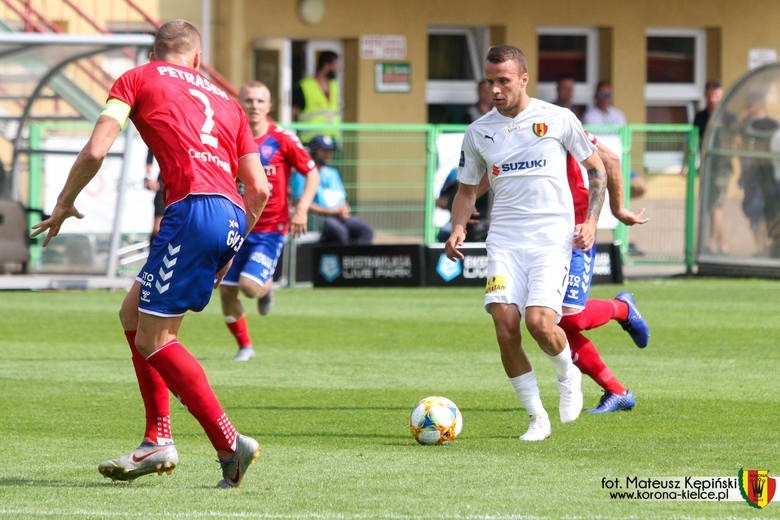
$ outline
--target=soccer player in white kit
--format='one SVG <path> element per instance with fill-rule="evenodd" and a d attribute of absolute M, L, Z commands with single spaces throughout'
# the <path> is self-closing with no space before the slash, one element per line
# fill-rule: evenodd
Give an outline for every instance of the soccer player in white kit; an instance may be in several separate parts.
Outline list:
<path fill-rule="evenodd" d="M 466 239 L 466 224 L 472 212 L 480 182 L 486 175 L 494 195 L 486 244 L 489 262 L 484 306 L 493 319 L 504 369 L 530 418 L 529 430 L 519 438 L 525 441 L 539 441 L 551 436 L 551 424 L 540 397 L 534 371 L 521 346 L 520 319 L 525 316 L 527 328 L 554 366 L 560 390 L 559 412 L 562 423 L 574 421 L 582 410 L 581 373 L 573 363 L 564 331 L 556 324 L 560 320 L 572 247 L 589 250 L 594 243 L 597 220 L 603 204 L 606 181 L 604 165 L 572 111 L 528 96 L 526 89 L 529 79 L 527 63 L 524 54 L 517 47 L 502 45 L 490 49 L 485 64 L 485 74 L 492 92 L 495 108 L 469 126 L 464 137 L 458 173 L 459 189 L 453 202 L 452 215 L 453 230 L 444 247 L 449 259 L 464 259 L 458 248 Z M 567 180 L 566 157 L 567 151 L 585 166 L 589 180 L 589 208 L 585 221 L 575 226 L 571 191 Z"/>

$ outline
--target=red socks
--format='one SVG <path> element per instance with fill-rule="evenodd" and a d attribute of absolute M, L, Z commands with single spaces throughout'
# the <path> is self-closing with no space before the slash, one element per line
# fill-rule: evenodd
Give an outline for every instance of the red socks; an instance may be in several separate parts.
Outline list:
<path fill-rule="evenodd" d="M 626 303 L 615 299 L 589 299 L 582 311 L 576 314 L 562 316 L 559 326 L 564 329 L 572 351 L 572 355 L 575 365 L 585 374 L 589 376 L 604 389 L 615 394 L 621 395 L 627 390 L 614 375 L 601 358 L 595 346 L 588 338 L 581 334 L 581 331 L 588 330 L 601 326 L 612 320 L 622 321 L 628 318 L 628 307 Z"/>
<path fill-rule="evenodd" d="M 231 453 L 234 449 L 237 432 L 225 414 L 212 389 L 200 364 L 176 338 L 155 352 L 146 360 L 162 377 L 173 394 L 178 397 L 188 410 L 198 421 L 205 431 L 215 449 L 220 453 Z"/>
<path fill-rule="evenodd" d="M 610 299 L 589 299 L 586 303 L 585 307 L 580 313 L 563 316 L 559 324 L 565 330 L 575 332 L 592 329 L 608 323 L 612 318 L 620 322 L 628 318 L 628 307 L 626 303 L 618 300 Z"/>
<path fill-rule="evenodd" d="M 572 334 L 567 333 L 567 338 L 571 348 L 573 361 L 583 374 L 590 376 L 596 383 L 604 389 L 615 394 L 622 395 L 625 393 L 626 389 L 614 375 L 601 358 L 594 344 L 579 332 Z"/>
<path fill-rule="evenodd" d="M 225 323 L 236 340 L 239 348 L 243 348 L 251 346 L 252 344 L 248 331 L 246 316 L 242 316 L 234 323 Z"/>
<path fill-rule="evenodd" d="M 146 427 L 143 440 L 157 444 L 165 444 L 173 442 L 170 427 L 170 413 L 168 388 L 159 373 L 149 364 L 135 347 L 135 341 L 136 331 L 125 331 L 125 335 L 131 350 L 132 359 L 146 413 Z"/>

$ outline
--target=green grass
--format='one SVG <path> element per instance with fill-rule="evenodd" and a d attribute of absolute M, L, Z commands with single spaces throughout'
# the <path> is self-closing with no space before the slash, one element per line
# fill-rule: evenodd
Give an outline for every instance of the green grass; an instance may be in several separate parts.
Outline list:
<path fill-rule="evenodd" d="M 490 319 L 482 310 L 480 289 L 304 289 L 279 291 L 271 316 L 250 315 L 250 326 L 259 356 L 242 365 L 231 360 L 235 348 L 214 300 L 203 313 L 186 316 L 181 341 L 201 360 L 220 399 L 238 429 L 260 440 L 264 454 L 238 491 L 212 489 L 220 476 L 214 453 L 199 426 L 180 404 L 172 403 L 172 423 L 181 463 L 171 477 L 146 476 L 130 484 L 106 481 L 95 471 L 99 462 L 135 448 L 142 434 L 143 411 L 124 338 L 116 316 L 122 292 L 2 292 L 0 300 L 0 518 L 723 518 L 778 517 L 780 496 L 760 512 L 741 502 L 611 500 L 601 478 L 705 476 L 735 477 L 741 467 L 780 473 L 780 400 L 778 336 L 780 332 L 780 282 L 758 280 L 670 279 L 627 283 L 652 327 L 651 344 L 638 351 L 615 323 L 589 333 L 615 374 L 638 396 L 634 411 L 597 417 L 587 414 L 571 425 L 557 422 L 557 391 L 552 368 L 526 332 L 526 348 L 537 371 L 543 399 L 553 418 L 553 437 L 542 443 L 520 443 L 527 421 L 501 367 Z M 464 430 L 452 447 L 417 446 L 407 429 L 408 413 L 419 398 L 432 394 L 446 395 L 461 406 Z M 588 379 L 583 384 L 587 408 L 597 402 L 601 390 Z M 593 297 L 612 297 L 620 287 L 595 286 Z"/>

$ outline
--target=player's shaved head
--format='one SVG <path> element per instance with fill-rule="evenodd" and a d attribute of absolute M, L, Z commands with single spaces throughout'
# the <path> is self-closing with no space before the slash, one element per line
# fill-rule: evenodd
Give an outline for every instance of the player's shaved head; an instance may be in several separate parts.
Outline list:
<path fill-rule="evenodd" d="M 270 90 L 265 83 L 256 80 L 252 80 L 245 83 L 240 87 L 239 98 L 244 99 L 247 95 L 249 90 L 254 89 L 263 89 L 264 92 L 267 92 L 268 99 L 270 100 Z"/>
<path fill-rule="evenodd" d="M 156 57 L 163 60 L 171 56 L 181 56 L 190 54 L 201 50 L 201 37 L 199 31 L 192 23 L 182 19 L 177 19 L 164 23 L 158 30 L 155 37 L 153 51 Z"/>

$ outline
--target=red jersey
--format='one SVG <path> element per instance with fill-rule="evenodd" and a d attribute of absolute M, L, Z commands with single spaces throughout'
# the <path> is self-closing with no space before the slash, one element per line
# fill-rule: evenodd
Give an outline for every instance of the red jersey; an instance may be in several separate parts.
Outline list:
<path fill-rule="evenodd" d="M 271 194 L 252 232 L 275 232 L 286 234 L 289 226 L 289 210 L 287 189 L 293 168 L 305 176 L 316 166 L 314 162 L 304 148 L 295 133 L 281 129 L 272 123 L 267 132 L 255 139 L 270 187 Z"/>
<path fill-rule="evenodd" d="M 585 184 L 585 181 L 580 163 L 569 154 L 567 152 L 567 175 L 572 195 L 574 206 L 575 223 L 580 224 L 584 222 L 586 218 L 589 205 L 589 193 L 588 188 Z M 586 130 L 585 133 L 592 143 L 597 146 L 597 137 Z"/>
<path fill-rule="evenodd" d="M 238 194 L 235 181 L 239 157 L 257 152 L 247 117 L 237 102 L 195 70 L 163 61 L 154 61 L 127 71 L 112 86 L 108 97 L 124 102 L 131 107 L 130 118 L 158 162 L 164 187 L 164 201 L 169 205 L 192 194 L 220 195 L 226 197 L 238 206 L 244 208 L 242 197 Z"/>

